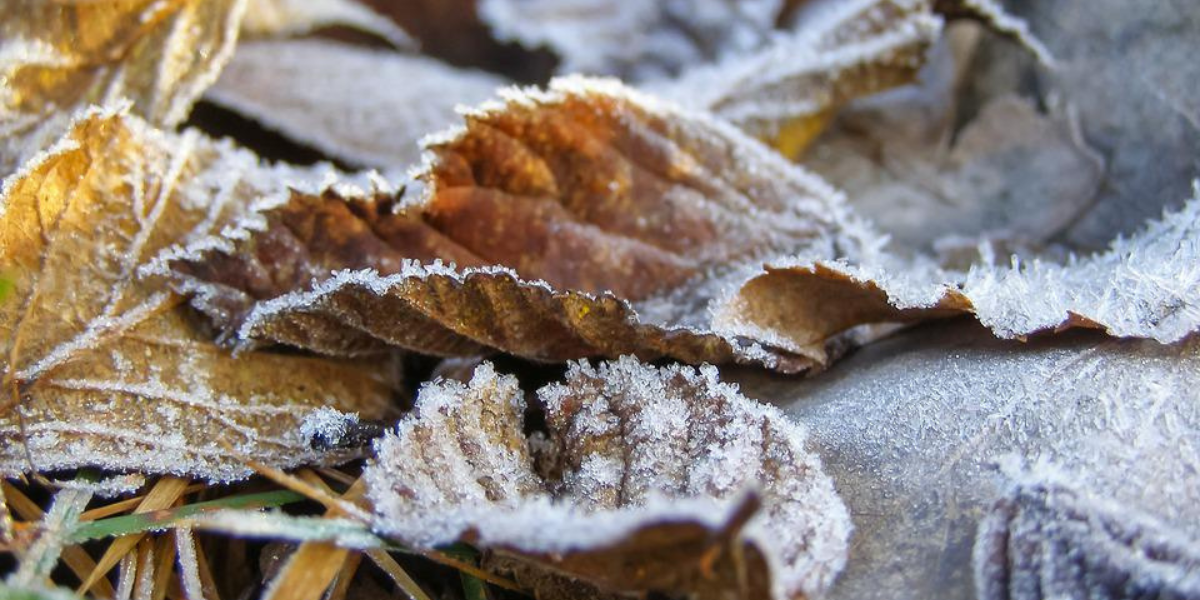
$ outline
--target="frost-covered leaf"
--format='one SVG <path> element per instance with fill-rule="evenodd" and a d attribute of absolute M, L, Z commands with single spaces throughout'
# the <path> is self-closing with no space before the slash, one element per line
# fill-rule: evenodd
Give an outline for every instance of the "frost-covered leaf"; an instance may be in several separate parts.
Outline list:
<path fill-rule="evenodd" d="M 1200 407 L 1191 391 L 1200 386 L 1200 346 L 1195 339 L 1167 347 L 1151 341 L 1114 340 L 1086 330 L 1022 344 L 994 339 L 991 333 L 966 321 L 923 327 L 863 348 L 816 379 L 802 380 L 769 377 L 746 370 L 738 378 L 746 395 L 783 405 L 789 416 L 805 424 L 826 469 L 853 514 L 856 530 L 847 568 L 832 590 L 833 599 L 970 599 L 975 597 L 970 555 L 977 526 L 994 502 L 1008 491 L 1010 479 L 1028 470 L 1054 473 L 1080 490 L 1119 504 L 1123 512 L 1149 515 L 1191 540 L 1200 540 Z M 1006 465 L 1001 475 L 993 466 Z"/>
<path fill-rule="evenodd" d="M 427 548 L 462 540 L 489 551 L 491 567 L 510 571 L 540 599 L 654 591 L 708 598 L 808 598 L 825 591 L 843 564 L 850 530 L 848 515 L 814 455 L 805 451 L 805 432 L 772 409 L 746 400 L 734 387 L 718 382 L 716 368 L 649 367 L 629 357 L 597 367 L 573 363 L 564 381 L 541 388 L 536 395 L 546 423 L 545 433 L 526 434 L 524 394 L 514 377 L 498 376 L 487 363 L 479 368 L 469 384 L 442 380 L 422 390 L 414 412 L 377 444 L 377 458 L 364 473 L 377 516 L 376 527 L 415 546 Z"/>
<path fill-rule="evenodd" d="M 942 30 L 942 20 L 933 13 L 931 3 L 919 0 L 877 0 L 850 2 L 808 2 L 790 29 L 772 36 L 769 43 L 753 52 L 736 53 L 719 62 L 693 66 L 674 79 L 648 88 L 687 106 L 709 111 L 742 127 L 752 135 L 773 140 L 785 154 L 794 155 L 821 129 L 832 113 L 852 99 L 910 82 L 924 62 L 926 53 Z"/>
<path fill-rule="evenodd" d="M 774 342 L 776 346 L 798 352 L 808 344 L 822 345 L 832 330 L 821 331 L 818 326 L 900 321 L 934 315 L 971 314 L 1001 338 L 1023 338 L 1038 333 L 1078 327 L 1100 329 L 1113 336 L 1149 338 L 1165 344 L 1179 341 L 1200 330 L 1200 196 L 1175 213 L 1169 213 L 1133 238 L 1116 240 L 1107 252 L 1061 264 L 1033 260 L 1023 265 L 1014 257 L 1012 267 L 974 266 L 966 273 L 947 273 L 926 262 L 897 260 L 878 265 L 853 266 L 844 263 L 780 262 L 745 284 L 713 318 L 723 329 Z"/>
<path fill-rule="evenodd" d="M 857 102 L 844 109 L 800 161 L 845 192 L 859 212 L 870 215 L 892 238 L 897 250 L 928 252 L 955 239 L 977 241 L 980 236 L 1036 245 L 1070 226 L 1092 205 L 1104 175 L 1104 162 L 1085 144 L 1070 111 L 1056 104 L 1047 115 L 1038 110 L 1033 101 L 1015 94 L 1015 89 L 992 90 L 989 97 L 978 99 L 979 107 L 960 106 L 961 90 L 974 83 L 973 55 L 980 32 L 978 26 L 957 24 L 948 29 L 945 41 L 936 47 L 917 84 Z M 966 107 L 977 111 L 964 124 Z"/>
<path fill-rule="evenodd" d="M 1018 484 L 994 505 L 980 526 L 974 549 L 976 587 L 979 600 L 1039 600 L 1055 598 L 1086 598 L 1090 600 L 1131 600 L 1137 598 L 1200 599 L 1200 542 L 1187 538 L 1159 521 L 1138 514 L 1136 510 L 1102 500 L 1058 482 L 1025 481 Z"/>
<path fill-rule="evenodd" d="M 152 0 L 121 0 L 98 2 L 37 2 L 25 0 L 4 0 L 0 5 L 0 90 L 0 175 L 5 176 L 38 151 L 47 147 L 65 133 L 75 110 L 121 98 L 131 99 L 136 113 L 159 125 L 174 125 L 186 117 L 191 104 L 214 79 L 232 52 L 246 0 L 183 0 L 168 2 Z"/>
<path fill-rule="evenodd" d="M 322 40 L 280 40 L 242 43 L 215 85 L 207 91 L 205 98 L 257 121 L 292 138 L 349 163 L 392 170 L 401 173 L 420 158 L 420 138 L 458 122 L 454 109 L 457 104 L 474 105 L 492 96 L 495 90 L 505 84 L 504 79 L 478 71 L 457 69 L 425 57 L 387 52 Z"/>
<path fill-rule="evenodd" d="M 1196 41 L 1200 36 L 1200 21 L 1191 2 L 1157 2 L 1153 0 L 1061 0 L 1053 2 L 1012 2 L 1013 10 L 1027 18 L 1033 30 L 1055 54 L 1057 66 L 1052 70 L 1019 69 L 1013 76 L 1030 79 L 1045 96 L 1076 107 L 1085 140 L 1106 158 L 1107 171 L 1094 208 L 1067 233 L 1068 241 L 1089 248 L 1100 247 L 1118 234 L 1129 234 L 1142 222 L 1157 215 L 1165 206 L 1176 207 L 1189 191 L 1190 182 L 1200 173 L 1200 96 L 1196 91 L 1196 82 L 1200 80 L 1200 61 L 1194 60 Z"/>
<path fill-rule="evenodd" d="M 403 30 L 387 18 L 355 0 L 250 0 L 241 24 L 243 35 L 255 37 L 304 35 L 326 27 L 341 26 L 351 27 L 377 36 L 400 48 L 412 48 L 415 43 Z"/>
<path fill-rule="evenodd" d="M 843 198 L 819 181 L 724 123 L 668 106 L 612 82 L 571 78 L 557 81 L 548 92 L 509 92 L 507 103 L 488 106 L 467 116 L 467 127 L 432 142 L 432 159 L 412 200 L 295 196 L 289 205 L 270 212 L 237 249 L 223 249 L 179 264 L 185 291 L 198 293 L 196 305 L 242 338 L 284 342 L 332 354 L 359 354 L 389 344 L 440 355 L 472 355 L 489 347 L 542 361 L 635 353 L 644 357 L 670 356 L 690 362 L 758 362 L 792 372 L 826 360 L 822 349 L 801 355 L 775 353 L 752 340 L 725 336 L 711 329 L 709 305 L 758 268 L 762 258 L 785 252 L 826 259 L 871 255 L 878 240 L 845 210 Z M 456 262 L 458 269 L 430 261 Z M 337 269 L 373 269 L 332 274 Z"/>
<path fill-rule="evenodd" d="M 547 46 L 559 56 L 558 73 L 566 74 L 612 75 L 635 81 L 673 76 L 687 66 L 758 48 L 767 42 L 786 4 L 783 0 L 705 0 L 650 2 L 623 2 L 611 0 L 480 0 L 479 14 L 499 38 L 518 41 L 529 47 Z"/>
<path fill-rule="evenodd" d="M 94 465 L 113 469 L 192 474 L 222 480 L 248 473 L 237 454 L 274 464 L 291 465 L 321 459 L 299 432 L 304 416 L 324 405 L 378 419 L 386 413 L 392 387 L 388 372 L 379 364 L 352 365 L 305 357 L 251 353 L 235 358 L 209 341 L 162 279 L 146 267 L 171 254 L 175 242 L 205 238 L 224 228 L 255 199 L 269 203 L 298 172 L 263 167 L 248 153 L 203 138 L 192 131 L 167 135 L 122 112 L 92 110 L 75 123 L 67 137 L 6 181 L 0 201 L 0 264 L 13 280 L 13 290 L 0 305 L 0 351 L 5 399 L 0 417 L 0 471 L 6 474 Z"/>

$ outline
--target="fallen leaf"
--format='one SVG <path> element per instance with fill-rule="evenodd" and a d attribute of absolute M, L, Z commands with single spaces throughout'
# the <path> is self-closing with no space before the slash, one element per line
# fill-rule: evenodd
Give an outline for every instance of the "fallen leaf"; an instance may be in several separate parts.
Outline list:
<path fill-rule="evenodd" d="M 718 382 L 716 368 L 650 367 L 628 357 L 594 368 L 582 363 L 572 364 L 564 381 L 538 390 L 538 405 L 545 413 L 546 433 L 526 434 L 524 395 L 515 378 L 499 375 L 485 363 L 468 384 L 444 380 L 422 389 L 414 411 L 377 444 L 377 458 L 363 473 L 377 514 L 376 527 L 422 549 L 462 540 L 490 552 L 496 564 L 510 566 L 538 598 L 556 598 L 571 579 L 583 596 L 655 592 L 714 598 L 805 598 L 821 595 L 841 568 L 850 530 L 848 516 L 814 455 L 805 452 L 805 432 L 772 409 L 745 400 L 734 387 Z"/>
<path fill-rule="evenodd" d="M 495 90 L 507 83 L 501 78 L 475 70 L 456 69 L 423 56 L 399 54 L 322 40 L 249 41 L 240 45 L 214 86 L 205 93 L 206 99 L 348 163 L 393 170 L 399 172 L 418 162 L 421 151 L 419 140 L 431 132 L 442 130 L 458 121 L 454 108 L 458 104 L 473 105 L 491 97 Z"/>
<path fill-rule="evenodd" d="M 1098 600 L 1118 600 L 1132 598 L 1200 598 L 1200 543 L 1183 536 L 1165 524 L 1128 508 L 1070 488 L 1064 482 L 1025 481 L 1017 484 L 994 505 L 981 524 L 974 550 L 976 586 L 980 600 L 1039 600 L 1053 598 L 1086 598 Z"/>
<path fill-rule="evenodd" d="M 415 48 L 415 42 L 399 27 L 389 19 L 355 0 L 250 0 L 241 24 L 242 34 L 251 37 L 280 37 L 304 35 L 327 27 L 342 26 L 349 27 L 374 35 L 398 48 Z"/>
<path fill-rule="evenodd" d="M 1165 344 L 1179 342 L 1200 329 L 1200 270 L 1198 260 L 1197 232 L 1200 227 L 1200 187 L 1196 198 L 1132 238 L 1115 240 L 1107 252 L 1061 264 L 1033 260 L 1023 265 L 1015 256 L 1011 267 L 975 266 L 965 273 L 945 272 L 928 261 L 890 261 L 876 266 L 805 261 L 776 263 L 743 285 L 726 305 L 716 308 L 713 320 L 719 329 L 773 342 L 774 346 L 800 353 L 809 347 L 821 348 L 832 334 L 847 326 L 875 322 L 896 322 L 931 316 L 971 314 L 999 337 L 1023 339 L 1038 333 L 1076 328 L 1100 329 L 1112 336 L 1146 338 Z"/>
<path fill-rule="evenodd" d="M 821 258 L 856 257 L 873 253 L 877 242 L 870 230 L 846 211 L 840 195 L 726 124 L 660 103 L 612 82 L 570 78 L 553 83 L 549 92 L 508 92 L 507 102 L 468 114 L 467 127 L 430 142 L 431 158 L 414 199 L 350 199 L 296 195 L 288 205 L 262 215 L 265 224 L 239 235 L 245 242 L 180 261 L 181 290 L 196 294 L 195 305 L 243 340 L 271 340 L 333 354 L 360 354 L 379 349 L 382 343 L 438 355 L 475 355 L 490 347 L 533 359 L 558 361 L 589 356 L 669 356 L 695 363 L 757 362 L 791 372 L 822 363 L 825 353 L 778 354 L 752 340 L 727 337 L 710 329 L 708 306 L 758 269 L 763 258 L 786 252 Z"/>
<path fill-rule="evenodd" d="M 954 24 L 934 50 L 917 83 L 848 105 L 799 160 L 845 192 L 858 212 L 868 215 L 892 238 L 895 251 L 928 253 L 949 246 L 955 239 L 968 240 L 972 247 L 982 238 L 1010 241 L 1023 246 L 1036 246 L 1068 228 L 1092 207 L 1104 175 L 1104 161 L 1085 143 L 1070 109 L 1060 104 L 1045 114 L 1015 89 L 992 89 L 987 97 L 975 99 L 979 106 L 962 106 L 964 90 L 986 75 L 977 73 L 973 59 L 979 37 L 988 35 L 972 24 Z"/>
<path fill-rule="evenodd" d="M 690 64 L 713 61 L 721 57 L 758 48 L 767 43 L 786 5 L 784 0 L 660 2 L 627 3 L 610 0 L 479 0 L 478 7 L 479 16 L 499 39 L 518 42 L 530 48 L 547 47 L 559 57 L 557 73 L 619 76 L 626 80 L 635 82 L 674 76 Z"/>
<path fill-rule="evenodd" d="M 905 0 L 875 0 L 868 2 L 807 2 L 786 31 L 777 32 L 753 52 L 732 53 L 725 60 L 692 66 L 670 81 L 647 84 L 647 89 L 689 107 L 710 111 L 742 128 L 754 136 L 769 140 L 787 156 L 796 156 L 823 128 L 831 116 L 849 101 L 912 81 L 942 30 L 942 20 L 933 13 L 930 3 Z"/>
<path fill-rule="evenodd" d="M 781 406 L 789 418 L 805 425 L 814 448 L 854 517 L 856 531 L 847 566 L 829 595 L 832 600 L 921 599 L 935 597 L 956 600 L 976 599 L 971 552 L 978 526 L 996 500 L 1005 496 L 1014 478 L 1053 472 L 1079 490 L 1120 505 L 1123 513 L 1148 515 L 1190 540 L 1200 540 L 1200 476 L 1194 468 L 1200 458 L 1200 406 L 1189 391 L 1200 384 L 1200 346 L 1195 339 L 1168 346 L 1145 340 L 1115 340 L 1088 330 L 1021 343 L 1001 340 L 971 322 L 959 321 L 926 325 L 860 349 L 816 379 L 779 378 L 750 370 L 732 373 L 746 395 Z"/>
<path fill-rule="evenodd" d="M 156 125 L 173 126 L 186 117 L 192 103 L 214 79 L 232 52 L 246 0 L 123 0 L 100 2 L 31 2 L 24 0 L 4 0 L 0 5 L 0 77 L 5 83 L 0 90 L 0 176 L 4 176 L 65 133 L 77 109 L 126 97 L 133 102 L 133 111 Z"/>
<path fill-rule="evenodd" d="M 235 358 L 213 344 L 151 266 L 176 252 L 174 243 L 205 238 L 228 226 L 254 200 L 268 203 L 297 171 L 263 167 L 247 152 L 205 139 L 194 131 L 166 134 L 121 111 L 95 109 L 80 117 L 66 138 L 5 182 L 0 204 L 0 262 L 13 280 L 13 291 L 0 305 L 0 335 L 5 403 L 0 416 L 0 470 L 6 475 L 87 466 L 160 473 L 180 473 L 222 480 L 248 475 L 242 456 L 284 466 L 325 459 L 299 434 L 302 419 L 324 405 L 374 418 L 386 415 L 393 387 L 385 364 L 350 364 L 297 356 L 250 352 Z"/>

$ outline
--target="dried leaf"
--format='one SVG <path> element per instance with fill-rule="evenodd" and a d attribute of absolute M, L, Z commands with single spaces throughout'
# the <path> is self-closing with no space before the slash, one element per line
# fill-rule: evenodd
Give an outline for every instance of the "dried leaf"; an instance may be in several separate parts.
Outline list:
<path fill-rule="evenodd" d="M 847 568 L 830 595 L 831 599 L 975 599 L 970 554 L 977 526 L 995 500 L 1005 494 L 1012 480 L 1049 472 L 1081 491 L 1118 503 L 1124 513 L 1149 515 L 1192 540 L 1200 540 L 1200 408 L 1189 391 L 1200 385 L 1200 346 L 1195 339 L 1167 347 L 1151 341 L 1113 340 L 1090 331 L 1020 343 L 995 340 L 991 333 L 966 321 L 923 327 L 861 349 L 817 379 L 785 379 L 743 370 L 738 377 L 747 396 L 772 400 L 809 429 L 811 440 L 855 519 L 856 533 Z"/>
<path fill-rule="evenodd" d="M 32 2 L 25 0 L 3 0 L 0 7 L 0 79 L 6 83 L 0 90 L 0 176 L 5 176 L 38 151 L 47 147 L 67 131 L 76 109 L 121 98 L 131 99 L 136 113 L 157 125 L 173 125 L 185 118 L 192 103 L 213 80 L 231 54 L 246 0 L 124 0 L 100 2 Z"/>
<path fill-rule="evenodd" d="M 1023 265 L 1014 257 L 1012 267 L 975 266 L 967 273 L 947 273 L 929 263 L 896 261 L 882 265 L 853 266 L 842 263 L 780 262 L 746 283 L 727 304 L 717 309 L 714 320 L 722 329 L 772 341 L 773 345 L 799 353 L 811 346 L 822 347 L 829 336 L 846 327 L 866 323 L 899 321 L 954 314 L 971 314 L 999 337 L 1023 339 L 1033 334 L 1079 327 L 1102 330 L 1113 336 L 1149 338 L 1164 344 L 1179 342 L 1200 328 L 1200 187 L 1195 198 L 1176 213 L 1170 213 L 1133 238 L 1116 240 L 1107 252 L 1062 265 L 1035 260 Z"/>
<path fill-rule="evenodd" d="M 14 292 L 0 304 L 0 346 L 6 402 L 0 417 L 0 471 L 6 474 L 92 465 L 121 470 L 190 474 L 225 480 L 249 473 L 238 455 L 288 466 L 322 458 L 299 433 L 301 422 L 315 408 L 327 406 L 377 419 L 386 413 L 392 387 L 387 370 L 378 364 L 349 364 L 295 356 L 252 353 L 235 358 L 215 346 L 180 307 L 182 303 L 147 266 L 171 256 L 177 241 L 204 238 L 225 227 L 254 199 L 268 203 L 294 171 L 264 168 L 248 153 L 206 140 L 193 132 L 166 135 L 121 112 L 93 110 L 76 122 L 67 138 L 6 182 L 0 202 L 0 261 L 13 278 Z"/>
<path fill-rule="evenodd" d="M 872 217 L 892 237 L 897 250 L 927 252 L 948 246 L 951 237 L 976 243 L 979 237 L 999 238 L 1025 244 L 1039 244 L 1067 228 L 1091 207 L 1104 175 L 1104 162 L 1085 143 L 1069 110 L 1059 107 L 1044 115 L 1028 99 L 1016 95 L 1014 89 L 993 90 L 968 123 L 960 95 L 978 77 L 971 58 L 982 31 L 975 25 L 955 24 L 934 51 L 917 84 L 851 104 L 839 114 L 825 134 L 818 139 L 800 161 L 846 192 L 857 210 Z"/>
<path fill-rule="evenodd" d="M 524 420 L 525 399 L 515 378 L 498 376 L 489 365 L 480 366 L 469 385 L 444 380 L 422 390 L 414 413 L 376 445 L 378 458 L 364 473 L 378 517 L 376 526 L 413 545 L 427 548 L 460 540 L 491 551 L 495 560 L 514 568 L 539 598 L 557 597 L 567 580 L 580 580 L 588 595 L 655 591 L 709 598 L 806 598 L 826 590 L 841 567 L 850 529 L 848 517 L 815 456 L 804 451 L 805 433 L 772 409 L 747 401 L 732 387 L 718 382 L 716 368 L 648 367 L 629 357 L 597 367 L 573 363 L 563 383 L 548 385 L 537 392 L 548 432 L 527 437 Z"/>
<path fill-rule="evenodd" d="M 178 264 L 184 290 L 197 293 L 196 305 L 242 338 L 283 342 L 330 354 L 358 354 L 378 350 L 383 343 L 439 355 L 476 355 L 488 347 L 543 361 L 636 353 L 644 357 L 669 356 L 696 363 L 758 362 L 787 371 L 804 370 L 825 354 L 790 355 L 711 331 L 707 306 L 758 269 L 760 258 L 790 251 L 815 258 L 854 257 L 872 253 L 877 242 L 869 230 L 845 211 L 840 195 L 725 124 L 665 105 L 610 82 L 570 78 L 556 82 L 548 93 L 509 92 L 508 101 L 468 115 L 468 126 L 431 144 L 433 159 L 422 176 L 427 186 L 420 198 L 399 204 L 389 199 L 343 201 L 334 196 L 294 196 L 289 205 L 264 215 L 265 222 L 234 250 L 222 249 Z M 459 268 L 445 267 L 434 259 L 456 262 Z"/>
<path fill-rule="evenodd" d="M 403 30 L 387 18 L 355 0 L 250 0 L 241 24 L 242 34 L 253 37 L 288 36 L 304 35 L 326 27 L 347 26 L 375 35 L 398 48 L 412 48 L 416 44 Z"/>
<path fill-rule="evenodd" d="M 692 67 L 675 80 L 650 86 L 650 90 L 690 107 L 710 111 L 759 137 L 773 140 L 785 154 L 796 155 L 823 127 L 832 113 L 851 100 L 913 81 L 927 52 L 942 30 L 942 20 L 934 15 L 929 2 L 905 0 L 874 0 L 867 2 L 810 2 L 801 10 L 789 32 L 772 36 L 770 43 L 755 52 L 735 54 L 720 62 Z"/>
<path fill-rule="evenodd" d="M 1119 600 L 1137 598 L 1200 598 L 1200 543 L 1188 539 L 1157 520 L 1138 514 L 1135 510 L 1090 496 L 1057 482 L 1021 482 L 995 504 L 981 524 L 974 550 L 976 586 L 980 600 L 1039 600 L 1053 598 L 1085 598 L 1097 600 Z"/>
<path fill-rule="evenodd" d="M 786 4 L 783 0 L 754 0 L 750 1 L 706 0 L 687 2 L 621 2 L 610 0 L 480 0 L 478 13 L 498 38 L 520 42 L 528 47 L 549 46 L 560 58 L 558 74 L 614 75 L 633 82 L 677 75 L 685 66 L 759 48 L 767 42 Z"/>
<path fill-rule="evenodd" d="M 418 141 L 428 133 L 446 128 L 457 121 L 455 104 L 476 104 L 490 97 L 505 80 L 479 71 L 456 69 L 425 57 L 397 54 L 321 40 L 285 40 L 242 43 L 215 85 L 207 91 L 205 98 L 255 120 L 270 128 L 349 163 L 400 171 L 418 160 L 421 150 Z"/>

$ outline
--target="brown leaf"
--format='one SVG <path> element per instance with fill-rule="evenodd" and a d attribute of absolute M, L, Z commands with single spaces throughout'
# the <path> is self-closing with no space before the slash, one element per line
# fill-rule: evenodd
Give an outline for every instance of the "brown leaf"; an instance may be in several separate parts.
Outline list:
<path fill-rule="evenodd" d="M 0 99 L 0 176 L 9 175 L 18 165 L 59 138 L 69 128 L 74 110 L 124 97 L 132 101 L 135 112 L 157 125 L 173 125 L 185 118 L 192 103 L 213 80 L 231 54 L 245 0 L 120 0 L 100 2 L 31 2 L 24 0 L 4 0 L 0 5 L 0 80 L 6 81 Z"/>
<path fill-rule="evenodd" d="M 173 252 L 175 241 L 201 239 L 229 225 L 252 199 L 270 201 L 270 191 L 296 172 L 265 169 L 249 153 L 207 140 L 191 131 L 178 135 L 159 132 L 132 116 L 94 109 L 81 118 L 63 141 L 6 182 L 0 202 L 0 262 L 13 280 L 13 291 L 0 305 L 0 336 L 5 404 L 0 416 L 0 471 L 6 474 L 90 465 L 118 469 L 191 474 L 225 480 L 248 473 L 236 454 L 283 466 L 322 459 L 300 432 L 305 417 L 323 405 L 376 418 L 386 414 L 392 387 L 384 364 L 356 364 L 254 352 L 234 358 L 210 342 L 151 267 Z"/>
<path fill-rule="evenodd" d="M 635 353 L 645 358 L 669 356 L 690 362 L 757 362 L 793 372 L 824 361 L 824 353 L 776 353 L 752 340 L 725 336 L 712 330 L 707 307 L 757 270 L 760 259 L 785 252 L 824 258 L 863 256 L 877 243 L 869 230 L 846 212 L 839 194 L 725 124 L 657 102 L 612 82 L 571 78 L 557 81 L 548 92 L 509 95 L 509 101 L 468 115 L 466 128 L 434 142 L 421 197 L 401 202 L 385 199 L 343 201 L 329 193 L 320 198 L 296 195 L 289 205 L 263 215 L 267 224 L 234 249 L 211 252 L 175 267 L 187 276 L 182 289 L 199 293 L 195 304 L 242 338 L 284 342 L 331 354 L 361 354 L 387 344 L 440 355 L 479 354 L 482 345 L 542 361 Z M 458 269 L 437 264 L 434 259 L 456 262 Z M 369 271 L 329 273 L 341 269 L 373 269 Z"/>
<path fill-rule="evenodd" d="M 507 565 L 541 597 L 556 598 L 569 589 L 595 588 L 591 594 L 660 592 L 710 598 L 805 598 L 825 591 L 844 562 L 849 532 L 849 518 L 815 456 L 804 451 L 805 433 L 772 409 L 746 400 L 732 387 L 718 382 L 716 368 L 650 367 L 628 357 L 596 368 L 574 363 L 564 381 L 538 390 L 538 404 L 545 412 L 546 433 L 525 434 L 525 398 L 515 378 L 499 376 L 485 363 L 468 385 L 444 380 L 422 390 L 415 411 L 377 445 L 378 458 L 365 473 L 380 528 L 415 546 L 426 548 L 461 540 L 491 551 L 493 566 Z"/>
<path fill-rule="evenodd" d="M 399 170 L 417 162 L 421 151 L 419 139 L 431 132 L 440 130 L 456 122 L 455 104 L 473 105 L 490 97 L 505 81 L 498 77 L 474 70 L 456 69 L 425 57 L 392 53 L 322 40 L 271 40 L 242 43 L 215 85 L 206 92 L 205 98 L 347 163 Z"/>
<path fill-rule="evenodd" d="M 999 337 L 1023 339 L 1034 334 L 1077 328 L 1100 329 L 1113 336 L 1152 339 L 1164 344 L 1176 343 L 1200 330 L 1200 272 L 1194 266 L 1197 260 L 1196 230 L 1200 227 L 1200 198 L 1192 198 L 1179 212 L 1169 213 L 1132 238 L 1115 240 L 1107 252 L 1059 264 L 1034 261 L 1005 267 L 978 265 L 965 273 L 944 271 L 927 261 L 886 260 L 878 264 L 855 265 L 804 261 L 780 261 L 745 283 L 725 305 L 715 308 L 713 320 L 720 329 L 771 341 L 778 347 L 798 353 L 809 347 L 821 347 L 832 332 L 863 323 L 893 322 L 969 313 Z"/>

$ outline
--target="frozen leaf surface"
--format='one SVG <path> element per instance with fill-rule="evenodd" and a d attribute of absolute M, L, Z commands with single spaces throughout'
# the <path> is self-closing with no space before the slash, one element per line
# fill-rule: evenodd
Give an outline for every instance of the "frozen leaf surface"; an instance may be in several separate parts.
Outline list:
<path fill-rule="evenodd" d="M 845 192 L 859 212 L 870 215 L 890 235 L 897 250 L 911 252 L 940 250 L 955 238 L 974 241 L 981 237 L 1010 241 L 1021 245 L 1038 244 L 1068 228 L 1091 208 L 1104 176 L 1104 160 L 1086 145 L 1069 110 L 1057 104 L 1047 115 L 1039 111 L 1032 100 L 1016 95 L 1016 88 L 991 90 L 978 107 L 960 106 L 963 90 L 985 75 L 973 75 L 978 38 L 992 39 L 973 24 L 953 24 L 943 41 L 933 51 L 916 84 L 856 102 L 843 110 L 800 161 Z M 975 110 L 968 121 L 967 107 Z"/>
<path fill-rule="evenodd" d="M 820 328 L 845 323 L 893 322 L 938 315 L 971 314 L 999 337 L 1023 339 L 1037 333 L 1078 327 L 1102 330 L 1113 336 L 1147 338 L 1166 344 L 1179 342 L 1200 328 L 1200 199 L 1194 199 L 1134 237 L 1115 241 L 1107 252 L 1061 264 L 1035 261 L 1023 264 L 1014 257 L 1011 267 L 975 266 L 965 274 L 944 272 L 927 261 L 890 261 L 890 265 L 851 266 L 843 263 L 778 263 L 742 286 L 728 304 L 718 309 L 715 321 L 724 329 L 763 339 L 773 335 L 776 346 L 796 351 L 808 344 L 821 344 L 829 332 Z M 828 293 L 814 294 L 813 289 L 827 289 Z"/>
<path fill-rule="evenodd" d="M 736 53 L 716 62 L 691 66 L 675 79 L 650 85 L 650 89 L 690 107 L 708 110 L 759 137 L 771 139 L 787 154 L 794 154 L 822 129 L 831 114 L 850 100 L 912 81 L 925 59 L 926 53 L 942 31 L 942 19 L 934 14 L 929 2 L 902 0 L 873 0 L 865 2 L 811 2 L 795 17 L 793 26 L 770 37 L 769 42 L 751 52 Z"/>
<path fill-rule="evenodd" d="M 529 47 L 548 47 L 560 57 L 558 72 L 564 74 L 610 75 L 638 81 L 675 75 L 687 65 L 712 61 L 720 57 L 757 48 L 767 41 L 786 4 L 783 0 L 713 0 L 650 2 L 621 2 L 610 0 L 481 0 L 479 14 L 498 37 L 517 41 Z"/>
<path fill-rule="evenodd" d="M 400 48 L 411 48 L 415 43 L 404 31 L 389 19 L 355 0 L 250 0 L 241 24 L 243 34 L 254 37 L 277 37 L 303 35 L 328 27 L 339 26 L 351 27 L 377 36 Z"/>
<path fill-rule="evenodd" d="M 863 348 L 818 378 L 800 382 L 746 371 L 739 378 L 746 395 L 783 405 L 786 414 L 807 426 L 827 471 L 850 508 L 857 529 L 847 568 L 832 590 L 832 599 L 975 598 L 970 554 L 978 523 L 1021 471 L 1054 472 L 1080 490 L 1120 505 L 1125 513 L 1144 513 L 1191 540 L 1200 539 L 1200 479 L 1194 466 L 1200 461 L 1200 407 L 1188 391 L 1200 384 L 1200 346 L 1194 340 L 1166 346 L 1151 341 L 1113 340 L 1086 330 L 1023 344 L 993 339 L 991 332 L 962 321 L 923 327 Z"/>
<path fill-rule="evenodd" d="M 1097 600 L 1118 600 L 1138 598 L 1200 598 L 1200 543 L 1179 534 L 1163 523 L 1122 506 L 1081 493 L 1058 481 L 1021 481 L 994 505 L 982 522 L 974 550 L 975 575 L 978 597 L 982 600 L 1039 600 L 1053 598 L 1085 598 Z"/>
<path fill-rule="evenodd" d="M 753 340 L 727 336 L 711 329 L 709 305 L 759 269 L 762 258 L 785 252 L 826 259 L 871 255 L 879 241 L 845 209 L 843 198 L 824 184 L 726 124 L 655 101 L 612 82 L 571 78 L 557 81 L 548 92 L 508 92 L 507 101 L 468 114 L 466 127 L 430 142 L 431 158 L 412 199 L 351 199 L 299 195 L 249 227 L 247 243 L 180 262 L 183 289 L 196 294 L 196 304 L 242 338 L 284 342 L 332 354 L 360 354 L 387 344 L 440 355 L 472 355 L 490 347 L 542 361 L 635 353 L 644 357 L 670 356 L 690 362 L 757 362 L 792 372 L 823 362 L 824 352 L 776 353 Z"/>
<path fill-rule="evenodd" d="M 206 92 L 206 98 L 346 162 L 400 172 L 419 161 L 421 150 L 418 140 L 431 132 L 441 130 L 459 121 L 454 109 L 457 104 L 473 105 L 491 97 L 497 88 L 505 84 L 504 79 L 478 71 L 453 68 L 433 59 L 313 39 L 299 40 L 254 41 L 241 44 L 216 84 Z"/>
<path fill-rule="evenodd" d="M 377 459 L 365 474 L 378 519 L 377 526 L 420 548 L 462 540 L 491 551 L 492 566 L 511 570 L 541 598 L 564 597 L 575 579 L 574 595 L 659 592 L 710 598 L 806 598 L 821 594 L 841 568 L 850 530 L 848 516 L 815 455 L 805 451 L 805 432 L 772 409 L 746 400 L 731 386 L 718 382 L 716 368 L 650 367 L 629 357 L 594 368 L 581 363 L 571 365 L 564 381 L 538 390 L 538 405 L 545 413 L 546 432 L 526 435 L 524 394 L 513 377 L 499 376 L 485 363 L 468 384 L 444 380 L 422 390 L 415 411 L 377 444 Z"/>
<path fill-rule="evenodd" d="M 323 405 L 377 419 L 385 414 L 393 386 L 378 364 L 347 365 L 335 361 L 252 352 L 235 358 L 213 344 L 180 307 L 183 303 L 148 266 L 166 259 L 176 242 L 205 238 L 224 228 L 253 200 L 271 201 L 271 194 L 300 173 L 262 167 L 250 154 L 188 132 L 167 135 L 122 112 L 92 110 L 75 123 L 65 139 L 6 181 L 0 201 L 0 262 L 13 280 L 13 289 L 0 306 L 0 351 L 5 399 L 0 418 L 0 471 L 7 475 L 90 465 L 120 470 L 189 474 L 225 480 L 248 473 L 236 454 L 281 466 L 321 460 L 300 432 L 303 417 Z"/>
<path fill-rule="evenodd" d="M 64 135 L 76 109 L 124 98 L 132 100 L 135 112 L 157 125 L 174 125 L 186 117 L 192 102 L 210 85 L 232 52 L 246 0 L 185 0 L 169 2 L 150 0 L 126 0 L 99 2 L 32 2 L 24 0 L 5 0 L 0 6 L 0 80 L 6 81 L 0 92 L 0 176 L 8 176 L 17 166 Z"/>

